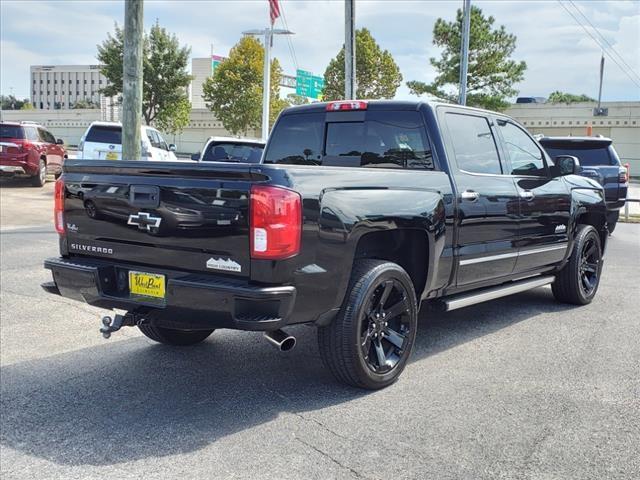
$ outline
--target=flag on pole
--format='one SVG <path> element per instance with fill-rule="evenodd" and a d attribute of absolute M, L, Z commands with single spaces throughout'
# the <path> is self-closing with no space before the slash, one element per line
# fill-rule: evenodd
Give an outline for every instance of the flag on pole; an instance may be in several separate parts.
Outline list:
<path fill-rule="evenodd" d="M 275 22 L 275 21 L 280 15 L 280 9 L 278 0 L 269 0 L 270 10 L 270 15 L 271 25 L 273 26 Z"/>

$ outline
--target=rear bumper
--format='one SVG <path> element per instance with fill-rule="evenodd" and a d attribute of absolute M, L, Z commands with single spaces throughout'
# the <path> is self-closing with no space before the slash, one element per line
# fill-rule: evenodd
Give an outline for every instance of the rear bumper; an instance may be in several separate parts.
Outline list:
<path fill-rule="evenodd" d="M 23 158 L 17 159 L 11 159 L 7 158 L 7 155 L 3 155 L 0 159 L 0 173 L 4 174 L 15 175 L 13 174 L 29 175 L 31 176 L 37 174 L 38 168 L 38 164 L 34 165 L 28 162 L 27 156 L 20 156 Z"/>
<path fill-rule="evenodd" d="M 0 165 L 0 172 L 8 174 L 24 174 L 26 173 L 23 167 L 22 166 L 8 165 Z"/>
<path fill-rule="evenodd" d="M 57 258 L 46 259 L 44 267 L 52 271 L 53 281 L 42 285 L 47 292 L 87 303 L 102 308 L 111 309 L 115 308 L 143 313 L 152 309 L 158 322 L 169 328 L 201 329 L 210 328 L 225 328 L 262 331 L 278 329 L 286 324 L 295 303 L 296 291 L 294 286 L 261 287 L 212 275 L 195 274 L 136 266 L 78 257 L 73 259 Z M 129 269 L 166 275 L 166 295 L 164 299 L 133 297 L 129 294 L 128 273 Z"/>

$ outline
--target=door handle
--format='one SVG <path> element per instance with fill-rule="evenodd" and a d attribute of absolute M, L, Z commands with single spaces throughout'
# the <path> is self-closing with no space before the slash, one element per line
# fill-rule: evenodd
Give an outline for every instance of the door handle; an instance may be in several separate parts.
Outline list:
<path fill-rule="evenodd" d="M 533 192 L 528 190 L 523 190 L 525 191 L 520 191 L 520 197 L 526 200 L 532 200 L 535 196 L 535 194 Z"/>
<path fill-rule="evenodd" d="M 479 193 L 472 190 L 466 190 L 461 193 L 461 198 L 464 200 L 468 200 L 473 202 L 478 200 L 480 196 L 480 194 Z"/>

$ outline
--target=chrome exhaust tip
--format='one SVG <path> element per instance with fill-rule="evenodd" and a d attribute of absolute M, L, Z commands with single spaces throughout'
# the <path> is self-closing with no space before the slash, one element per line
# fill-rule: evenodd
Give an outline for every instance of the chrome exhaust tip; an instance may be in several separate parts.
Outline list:
<path fill-rule="evenodd" d="M 282 352 L 286 352 L 291 350 L 295 347 L 296 343 L 296 338 L 288 334 L 284 331 L 280 329 L 277 330 L 264 332 L 264 336 L 270 344 Z"/>

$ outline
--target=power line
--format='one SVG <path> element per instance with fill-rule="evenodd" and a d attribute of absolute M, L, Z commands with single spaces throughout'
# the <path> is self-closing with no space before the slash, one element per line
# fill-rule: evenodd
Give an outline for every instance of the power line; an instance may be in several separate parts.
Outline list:
<path fill-rule="evenodd" d="M 607 44 L 611 51 L 615 53 L 620 61 L 626 66 L 628 70 L 640 80 L 640 75 L 638 75 L 634 69 L 626 62 L 624 58 L 614 47 L 599 30 L 580 9 L 572 0 L 568 0 L 569 2 L 574 8 L 581 16 L 589 24 L 602 40 Z"/>
<path fill-rule="evenodd" d="M 287 37 L 287 41 L 292 59 L 297 70 L 299 69 L 296 55 L 292 40 L 288 35 Z M 283 6 L 281 3 L 280 7 L 280 11 L 282 15 L 282 19 L 285 29 L 289 30 L 286 19 L 286 17 Z"/>
<path fill-rule="evenodd" d="M 640 88 L 640 83 L 633 78 L 633 76 L 628 73 L 628 71 L 619 64 L 615 57 L 610 54 L 605 45 L 602 44 L 584 25 L 562 2 L 561 0 L 556 0 L 560 5 L 578 24 L 602 49 L 605 54 L 619 67 L 622 72 L 626 74 L 633 83 Z"/>

